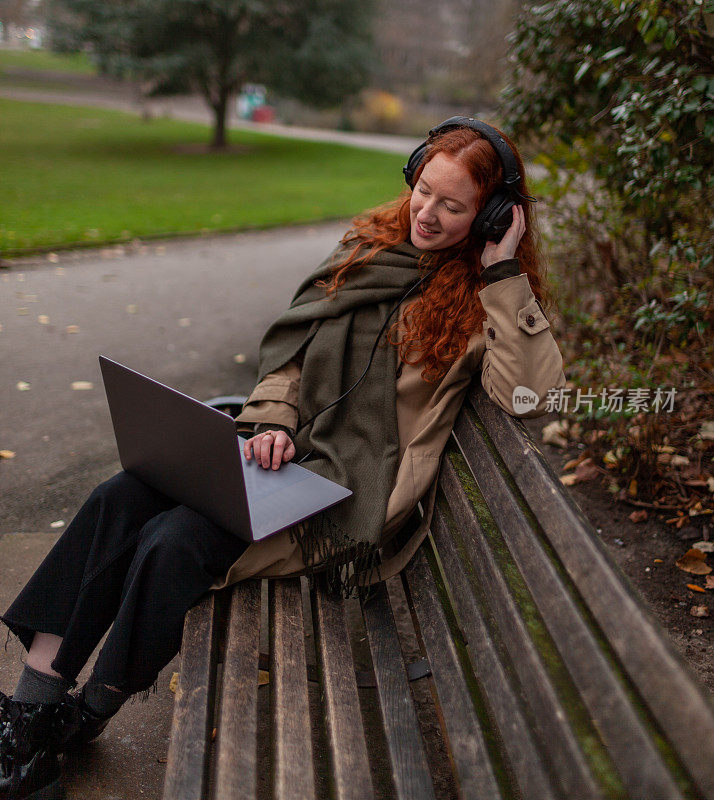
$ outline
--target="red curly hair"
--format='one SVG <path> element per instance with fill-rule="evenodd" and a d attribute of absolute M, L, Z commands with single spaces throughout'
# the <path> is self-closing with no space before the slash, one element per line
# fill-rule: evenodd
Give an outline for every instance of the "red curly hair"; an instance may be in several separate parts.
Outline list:
<path fill-rule="evenodd" d="M 390 332 L 390 342 L 398 347 L 401 359 L 408 364 L 422 367 L 422 377 L 429 382 L 438 382 L 457 359 L 465 354 L 470 337 L 481 329 L 486 315 L 477 293 L 483 287 L 481 257 L 484 243 L 469 234 L 466 239 L 450 248 L 425 252 L 420 262 L 420 269 L 439 269 L 417 298 L 407 308 L 400 323 L 395 323 Z M 336 292 L 351 272 L 366 263 L 377 253 L 409 240 L 411 190 L 407 189 L 395 200 L 355 218 L 350 229 L 341 240 L 349 252 L 334 268 L 330 280 L 322 283 L 329 297 Z M 478 211 L 503 181 L 503 169 L 500 159 L 491 144 L 477 132 L 468 128 L 458 128 L 441 134 L 430 143 L 422 164 L 415 174 L 415 185 L 424 167 L 437 153 L 443 153 L 459 161 L 467 168 L 478 190 Z M 527 228 L 516 249 L 521 271 L 527 274 L 535 297 L 545 305 L 549 302 L 540 255 L 534 217 L 528 203 L 522 203 Z M 515 155 L 521 179 L 516 189 L 528 195 L 523 162 L 509 138 L 502 134 Z"/>

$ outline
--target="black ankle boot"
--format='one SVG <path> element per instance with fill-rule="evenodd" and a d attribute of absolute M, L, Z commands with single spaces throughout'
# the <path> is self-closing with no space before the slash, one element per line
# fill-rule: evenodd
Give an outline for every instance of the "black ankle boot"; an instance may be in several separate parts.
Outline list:
<path fill-rule="evenodd" d="M 84 694 L 83 689 L 78 695 L 67 695 L 67 699 L 62 703 L 65 707 L 64 718 L 66 722 L 63 738 L 62 749 L 74 748 L 92 742 L 104 731 L 113 715 L 104 717 L 96 714 L 84 703 Z"/>
<path fill-rule="evenodd" d="M 0 800 L 64 800 L 65 794 L 62 785 L 59 752 L 57 745 L 63 712 L 60 704 L 27 704 L 14 701 L 0 692 Z"/>

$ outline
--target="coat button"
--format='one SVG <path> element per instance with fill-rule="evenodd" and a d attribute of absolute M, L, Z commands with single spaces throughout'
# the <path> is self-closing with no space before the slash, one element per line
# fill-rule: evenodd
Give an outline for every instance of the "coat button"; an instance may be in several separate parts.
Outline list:
<path fill-rule="evenodd" d="M 494 340 L 496 335 L 495 331 L 493 327 L 489 327 L 487 330 L 487 334 L 490 339 Z"/>
<path fill-rule="evenodd" d="M 526 323 L 529 327 L 533 327 L 535 324 L 535 319 L 533 315 L 529 313 L 526 318 Z"/>

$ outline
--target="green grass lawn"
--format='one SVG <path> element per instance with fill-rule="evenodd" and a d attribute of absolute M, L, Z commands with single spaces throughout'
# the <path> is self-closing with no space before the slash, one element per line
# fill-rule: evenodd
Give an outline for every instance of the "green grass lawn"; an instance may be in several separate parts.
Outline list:
<path fill-rule="evenodd" d="M 58 72 L 77 74 L 92 74 L 97 71 L 87 55 L 83 53 L 69 54 L 56 54 L 47 50 L 39 49 L 26 50 L 0 49 L 0 72 L 7 68 L 39 71 Z"/>
<path fill-rule="evenodd" d="M 338 145 L 307 142 L 245 132 L 230 132 L 231 151 L 223 153 L 198 152 L 211 136 L 206 126 L 162 119 L 145 122 L 130 114 L 77 107 L 65 107 L 0 99 L 0 254 L 10 256 L 50 248 L 89 243 L 97 244 L 149 237 L 266 227 L 347 217 L 394 197 L 402 189 L 401 168 L 404 157 Z"/>

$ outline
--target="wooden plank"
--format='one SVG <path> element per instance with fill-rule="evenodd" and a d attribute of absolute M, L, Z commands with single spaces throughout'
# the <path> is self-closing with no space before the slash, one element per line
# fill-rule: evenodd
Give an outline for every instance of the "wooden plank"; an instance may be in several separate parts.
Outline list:
<path fill-rule="evenodd" d="M 364 730 L 360 709 L 355 670 L 351 650 L 343 601 L 329 596 L 325 592 L 324 581 L 318 579 L 312 595 L 313 618 L 316 637 L 317 656 L 324 695 L 328 740 L 333 781 L 338 800 L 368 800 L 374 796 Z"/>
<path fill-rule="evenodd" d="M 309 800 L 315 796 L 315 786 L 308 698 L 308 690 L 304 636 L 303 613 L 300 578 L 269 581 L 271 718 L 273 741 L 273 794 L 276 800 Z"/>
<path fill-rule="evenodd" d="M 163 796 L 165 800 L 203 800 L 206 791 L 210 748 L 211 714 L 215 683 L 216 641 L 216 595 L 212 592 L 187 613 L 184 626 L 178 686 L 176 691 L 171 736 L 168 754 Z"/>
<path fill-rule="evenodd" d="M 445 458 L 440 476 L 441 486 L 448 497 L 467 555 L 458 553 L 455 538 L 438 504 L 431 529 L 462 630 L 471 646 L 470 650 L 477 676 L 484 683 L 488 701 L 495 704 L 494 711 L 505 731 L 504 739 L 515 765 L 532 761 L 516 755 L 523 745 L 518 740 L 519 736 L 529 740 L 527 732 L 532 730 L 557 779 L 563 796 L 585 800 L 598 800 L 602 795 L 592 775 L 560 701 L 490 550 L 479 522 L 470 506 L 451 463 Z M 503 704 L 508 691 L 518 691 L 509 685 L 498 661 L 498 656 L 476 598 L 472 581 L 478 581 L 481 594 L 487 598 L 489 611 L 500 633 L 500 639 L 507 652 L 524 698 L 531 710 L 530 723 L 520 723 L 520 732 L 509 738 L 508 721 L 513 714 Z M 538 796 L 529 791 L 522 785 L 524 796 Z M 516 771 L 522 784 L 520 767 Z M 488 682 L 484 676 L 492 676 Z"/>
<path fill-rule="evenodd" d="M 254 800 L 257 792 L 257 725 L 258 669 L 261 599 L 261 580 L 251 580 L 237 584 L 232 591 L 228 620 L 220 708 L 217 726 L 217 752 L 214 796 L 216 800 Z"/>
<path fill-rule="evenodd" d="M 641 600 L 612 560 L 587 519 L 562 488 L 559 480 L 520 423 L 502 412 L 481 392 L 471 394 L 471 401 L 529 505 L 538 509 L 538 518 L 546 535 L 639 692 L 645 700 L 666 736 L 672 743 L 704 796 L 714 798 L 714 746 L 703 747 L 702 742 L 714 743 L 714 708 L 710 695 L 675 652 L 658 624 L 644 608 Z"/>
<path fill-rule="evenodd" d="M 454 429 L 455 437 L 510 551 L 575 683 L 603 738 L 631 796 L 643 800 L 677 798 L 681 795 L 661 757 L 631 705 L 623 688 L 611 670 L 595 638 L 583 619 L 575 602 L 538 540 L 500 472 L 494 468 L 492 455 L 466 414 L 461 413 Z"/>
<path fill-rule="evenodd" d="M 418 623 L 419 634 L 430 663 L 450 752 L 454 764 L 460 796 L 467 800 L 498 800 L 501 796 L 482 731 L 448 623 L 439 599 L 438 591 L 423 546 L 412 559 L 403 574 L 407 595 Z M 523 783 L 523 797 L 553 798 L 549 782 L 542 769 L 539 755 L 533 747 L 520 711 L 512 696 L 499 663 L 485 666 L 491 675 L 497 674 L 496 681 L 490 681 L 482 669 L 484 659 L 477 659 L 478 676 L 488 695 L 489 706 L 494 704 L 505 711 L 507 716 L 496 713 L 499 727 L 504 726 L 506 737 L 519 739 L 517 750 L 525 753 L 518 773 L 528 775 Z M 486 641 L 479 640 L 479 652 L 486 648 Z"/>
<path fill-rule="evenodd" d="M 435 800 L 434 791 L 427 763 L 421 734 L 400 650 L 395 622 L 384 584 L 380 584 L 372 588 L 369 599 L 361 598 L 362 611 L 374 668 L 386 741 L 398 800 Z"/>

